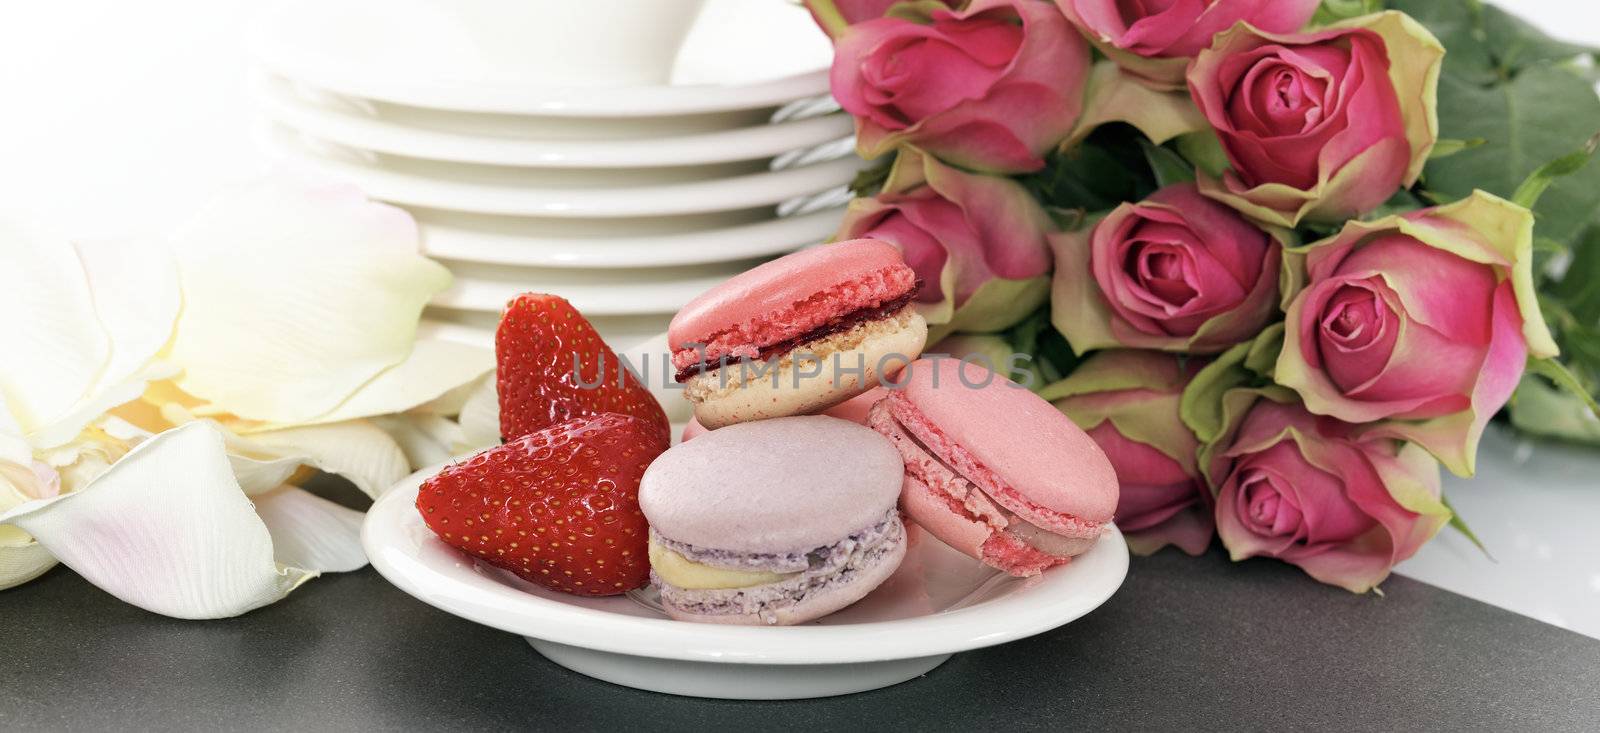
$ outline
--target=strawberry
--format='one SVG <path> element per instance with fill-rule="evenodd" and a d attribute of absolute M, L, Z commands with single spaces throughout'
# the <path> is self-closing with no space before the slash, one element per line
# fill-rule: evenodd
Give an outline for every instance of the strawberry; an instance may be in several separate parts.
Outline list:
<path fill-rule="evenodd" d="M 667 447 L 653 426 L 633 416 L 608 413 L 573 419 L 524 436 L 450 466 L 422 484 L 415 503 L 427 526 L 446 543 L 550 589 L 586 596 L 616 595 L 645 584 L 648 579 L 647 524 L 638 506 L 638 484 L 648 464 Z"/>
<path fill-rule="evenodd" d="M 509 302 L 496 332 L 497 381 L 502 439 L 509 441 L 573 418 L 609 412 L 636 416 L 658 433 L 664 443 L 670 440 L 670 425 L 660 404 L 634 375 L 622 369 L 617 356 L 601 339 L 591 324 L 562 297 L 528 292 Z"/>

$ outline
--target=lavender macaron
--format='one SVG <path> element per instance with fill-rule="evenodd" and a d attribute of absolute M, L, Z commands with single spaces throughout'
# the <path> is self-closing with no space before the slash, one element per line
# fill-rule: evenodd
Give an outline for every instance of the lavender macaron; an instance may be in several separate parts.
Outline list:
<path fill-rule="evenodd" d="M 902 459 L 890 441 L 867 427 L 830 416 L 774 418 L 724 427 L 667 450 L 647 470 L 640 485 L 639 504 L 650 525 L 649 542 L 652 581 L 669 616 L 679 620 L 728 624 L 783 625 L 808 622 L 857 602 L 893 574 L 906 553 L 906 532 L 895 507 L 905 474 Z"/>

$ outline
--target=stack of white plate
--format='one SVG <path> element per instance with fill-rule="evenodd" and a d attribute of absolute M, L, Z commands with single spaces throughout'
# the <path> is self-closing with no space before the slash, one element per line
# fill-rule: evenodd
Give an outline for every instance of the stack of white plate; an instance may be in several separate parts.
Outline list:
<path fill-rule="evenodd" d="M 511 296 L 528 290 L 561 294 L 595 322 L 607 340 L 620 347 L 664 330 L 670 315 L 698 293 L 760 261 L 821 241 L 834 231 L 848 196 L 844 188 L 862 164 L 852 153 L 852 121 L 827 97 L 830 45 L 800 7 L 784 0 L 348 0 L 338 3 L 298 0 L 267 16 L 255 36 L 263 140 L 290 164 L 354 182 L 374 198 L 406 207 L 421 223 L 424 250 L 454 271 L 456 281 L 425 313 L 429 331 L 476 342 L 489 341 L 499 311 Z"/>

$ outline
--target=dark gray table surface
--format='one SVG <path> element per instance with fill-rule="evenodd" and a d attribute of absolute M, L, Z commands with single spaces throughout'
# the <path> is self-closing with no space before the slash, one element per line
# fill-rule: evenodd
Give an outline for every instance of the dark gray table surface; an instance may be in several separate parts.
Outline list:
<path fill-rule="evenodd" d="M 281 602 L 233 620 L 197 622 L 166 619 L 120 603 L 64 568 L 0 596 L 0 730 L 67 729 L 458 729 L 851 730 L 1144 729 L 1600 729 L 1600 642 L 1407 579 L 1391 578 L 1382 597 L 1360 597 L 1312 583 L 1290 567 L 1262 560 L 1233 565 L 1218 551 L 1197 560 L 1170 551 L 1134 562 L 1127 583 L 1105 606 L 1076 623 L 1032 639 L 958 655 L 923 678 L 887 689 L 831 699 L 777 702 L 699 700 L 636 691 L 585 678 L 544 660 L 517 637 L 459 620 L 400 593 L 370 569 L 316 579 Z"/>

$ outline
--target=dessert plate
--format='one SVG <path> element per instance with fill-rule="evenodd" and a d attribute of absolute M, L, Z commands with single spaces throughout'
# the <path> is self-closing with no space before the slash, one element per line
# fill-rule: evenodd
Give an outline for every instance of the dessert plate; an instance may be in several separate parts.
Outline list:
<path fill-rule="evenodd" d="M 387 118 L 371 105 L 319 104 L 280 79 L 264 79 L 258 93 L 263 114 L 280 124 L 312 137 L 357 149 L 428 160 L 506 166 L 577 168 L 638 168 L 664 166 L 687 166 L 770 158 L 789 151 L 813 147 L 853 135 L 853 123 L 850 116 L 840 113 L 712 131 L 673 135 L 649 130 L 634 138 L 570 139 L 513 138 L 425 127 Z"/>
<path fill-rule="evenodd" d="M 833 234 L 844 213 L 841 207 L 832 207 L 812 212 L 774 219 L 770 208 L 755 212 L 764 218 L 719 225 L 714 217 L 680 217 L 590 221 L 574 219 L 500 217 L 448 212 L 415 211 L 420 225 L 423 252 L 434 257 L 456 261 L 550 268 L 630 268 L 679 266 L 775 256 L 823 241 Z"/>
<path fill-rule="evenodd" d="M 709 0 L 677 54 L 670 83 L 625 86 L 553 85 L 583 69 L 562 68 L 560 64 L 524 63 L 520 55 L 531 44 L 486 44 L 483 29 L 457 13 L 441 12 L 441 4 L 411 0 L 349 0 L 333 3 L 300 0 L 284 4 L 255 27 L 251 42 L 253 54 L 264 68 L 285 77 L 347 95 L 435 109 L 557 116 L 622 117 L 692 114 L 779 106 L 799 98 L 827 93 L 831 45 L 800 6 L 779 0 Z"/>
<path fill-rule="evenodd" d="M 323 175 L 352 182 L 374 198 L 398 204 L 447 210 L 516 216 L 601 217 L 661 216 L 743 209 L 773 204 L 845 186 L 862 166 L 860 159 L 841 151 L 842 157 L 769 172 L 763 162 L 626 170 L 513 168 L 447 163 L 376 154 L 310 140 L 280 127 L 263 131 L 264 142 L 296 165 Z"/>
<path fill-rule="evenodd" d="M 839 695 L 893 685 L 929 672 L 955 653 L 1024 638 L 1065 625 L 1103 604 L 1124 581 L 1130 559 L 1120 532 L 1111 527 L 1088 553 L 1032 579 L 1014 579 L 955 552 L 924 533 L 913 529 L 908 556 L 894 576 L 859 603 L 811 624 L 787 627 L 742 627 L 672 621 L 662 614 L 648 590 L 610 598 L 582 598 L 549 591 L 482 563 L 442 543 L 425 527 L 414 506 L 418 485 L 439 469 L 434 466 L 403 480 L 374 502 L 363 525 L 362 543 L 375 569 L 404 592 L 456 616 L 525 637 L 537 651 L 563 667 L 616 684 L 679 695 L 742 699 L 789 699 Z"/>
<path fill-rule="evenodd" d="M 620 269 L 561 269 L 527 268 L 449 260 L 442 262 L 454 276 L 452 286 L 434 297 L 430 305 L 459 310 L 499 313 L 510 299 L 521 293 L 531 291 L 555 294 L 569 300 L 577 310 L 587 315 L 608 316 L 675 312 L 695 297 L 732 276 L 754 266 L 758 261 L 738 261 L 708 265 L 662 268 Z"/>

